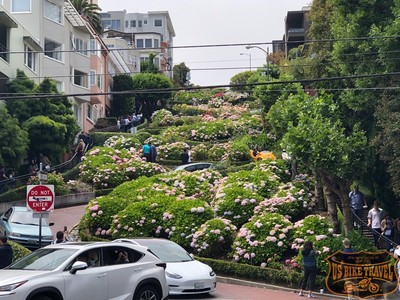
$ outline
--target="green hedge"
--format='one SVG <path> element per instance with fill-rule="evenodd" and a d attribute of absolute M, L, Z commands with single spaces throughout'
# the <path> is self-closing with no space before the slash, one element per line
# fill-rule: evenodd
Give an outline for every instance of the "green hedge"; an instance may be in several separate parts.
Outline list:
<path fill-rule="evenodd" d="M 79 178 L 79 164 L 64 173 L 63 174 L 64 181 L 67 182 L 70 180 L 77 180 L 75 179 Z"/>
<path fill-rule="evenodd" d="M 102 196 L 108 195 L 110 193 L 115 189 L 113 188 L 109 189 L 105 189 L 99 190 L 95 190 L 95 196 L 96 198 Z"/>
<path fill-rule="evenodd" d="M 196 259 L 210 266 L 218 276 L 223 276 L 258 282 L 267 284 L 271 284 L 293 288 L 299 288 L 303 277 L 303 273 L 299 271 L 291 271 L 268 268 L 263 268 L 255 266 L 237 263 L 229 261 L 198 257 Z M 317 275 L 316 282 L 316 289 L 325 288 L 325 276 Z"/>
<path fill-rule="evenodd" d="M 0 203 L 4 203 L 9 202 L 18 201 L 22 200 L 26 198 L 26 191 L 27 187 L 26 186 L 22 186 L 15 189 L 9 190 L 5 192 L 0 194 Z"/>

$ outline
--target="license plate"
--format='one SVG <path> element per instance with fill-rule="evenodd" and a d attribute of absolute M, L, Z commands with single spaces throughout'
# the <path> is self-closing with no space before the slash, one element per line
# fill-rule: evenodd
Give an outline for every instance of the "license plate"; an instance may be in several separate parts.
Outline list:
<path fill-rule="evenodd" d="M 203 283 L 195 283 L 194 285 L 195 289 L 203 289 L 205 286 L 205 284 Z"/>

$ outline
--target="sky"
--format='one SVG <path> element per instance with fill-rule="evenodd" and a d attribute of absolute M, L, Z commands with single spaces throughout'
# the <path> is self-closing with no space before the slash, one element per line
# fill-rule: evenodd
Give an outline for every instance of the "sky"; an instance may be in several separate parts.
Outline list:
<path fill-rule="evenodd" d="M 284 33 L 284 21 L 288 11 L 300 10 L 311 3 L 311 0 L 201 0 L 97 0 L 102 12 L 125 10 L 130 13 L 146 13 L 150 11 L 168 11 L 175 31 L 174 46 L 224 45 L 243 44 L 239 46 L 196 48 L 174 49 L 174 64 L 185 63 L 191 70 L 191 83 L 203 86 L 229 84 L 231 77 L 238 73 L 254 68 L 263 66 L 266 58 L 265 52 L 256 48 L 246 50 L 245 45 L 256 43 L 269 43 L 273 40 L 281 40 Z M 272 51 L 272 46 L 265 44 L 257 45 L 265 50 Z"/>

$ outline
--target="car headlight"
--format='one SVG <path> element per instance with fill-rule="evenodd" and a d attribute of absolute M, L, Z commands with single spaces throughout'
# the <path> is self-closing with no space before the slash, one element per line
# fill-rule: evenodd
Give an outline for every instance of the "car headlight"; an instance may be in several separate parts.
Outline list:
<path fill-rule="evenodd" d="M 170 273 L 172 272 L 165 271 L 165 273 L 168 277 L 176 279 L 181 279 L 182 277 L 181 275 L 174 273 Z"/>
<path fill-rule="evenodd" d="M 215 272 L 211 269 L 209 273 L 209 274 L 211 277 L 215 276 Z"/>
<path fill-rule="evenodd" d="M 0 292 L 9 292 L 14 290 L 20 286 L 27 282 L 27 281 L 28 280 L 19 282 L 6 285 L 2 286 L 0 286 Z"/>
<path fill-rule="evenodd" d="M 21 235 L 21 234 L 16 232 L 12 232 L 11 231 L 10 236 L 20 237 Z"/>

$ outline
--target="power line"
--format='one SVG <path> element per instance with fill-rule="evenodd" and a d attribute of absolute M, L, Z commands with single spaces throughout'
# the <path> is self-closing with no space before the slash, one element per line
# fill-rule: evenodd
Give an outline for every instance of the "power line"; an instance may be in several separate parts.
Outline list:
<path fill-rule="evenodd" d="M 240 84 L 232 85 L 233 84 L 220 85 L 198 86 L 192 87 L 172 88 L 162 89 L 132 90 L 94 93 L 60 94 L 37 94 L 33 95 L 19 94 L 13 94 L 13 96 L 1 96 L 4 94 L 0 94 L 1 99 L 6 100 L 40 99 L 47 98 L 74 97 L 104 95 L 125 95 L 148 94 L 158 94 L 174 92 L 185 90 L 187 91 L 209 89 L 239 87 L 249 87 L 267 85 L 269 85 L 299 83 L 308 84 L 314 82 L 332 81 L 353 79 L 368 78 L 395 76 L 400 75 L 400 72 L 393 72 L 391 73 L 372 74 L 344 76 L 334 77 L 320 78 L 297 80 L 275 81 L 253 83 L 249 84 Z"/>

